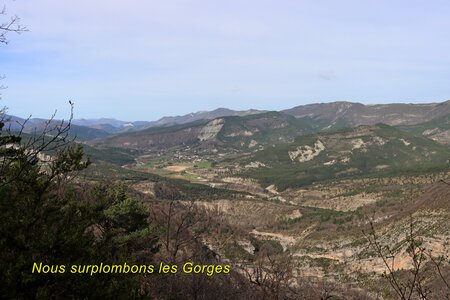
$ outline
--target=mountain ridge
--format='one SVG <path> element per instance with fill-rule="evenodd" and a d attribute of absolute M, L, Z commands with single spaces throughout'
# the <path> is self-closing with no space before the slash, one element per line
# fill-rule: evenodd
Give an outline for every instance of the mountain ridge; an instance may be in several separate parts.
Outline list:
<path fill-rule="evenodd" d="M 427 122 L 450 115 L 450 101 L 434 103 L 409 104 L 405 103 L 377 104 L 366 105 L 361 103 L 342 101 L 326 103 L 318 103 L 296 106 L 289 109 L 276 111 L 280 114 L 289 115 L 297 119 L 309 118 L 311 122 L 326 125 L 321 129 L 326 130 L 363 125 L 372 125 L 379 123 L 396 126 L 409 126 Z M 73 130 L 79 132 L 80 140 L 90 140 L 107 138 L 114 135 L 130 132 L 136 132 L 150 128 L 170 127 L 180 125 L 186 125 L 197 122 L 204 123 L 218 118 L 229 117 L 241 117 L 264 114 L 269 112 L 253 109 L 239 111 L 223 108 L 219 108 L 211 111 L 201 111 L 180 116 L 169 116 L 163 117 L 156 121 L 124 121 L 111 118 L 87 119 L 72 119 Z M 32 118 L 27 120 L 27 132 L 33 128 L 42 128 L 47 120 L 39 118 Z M 8 116 L 17 121 L 9 123 L 17 128 L 18 122 L 25 122 L 23 118 Z"/>
<path fill-rule="evenodd" d="M 327 103 L 319 103 L 302 105 L 281 111 L 283 112 L 298 117 L 308 116 L 313 118 L 330 120 L 334 122 L 340 119 L 345 121 L 349 126 L 370 125 L 374 125 L 377 123 L 384 123 L 390 125 L 411 125 L 421 123 L 450 114 L 450 99 L 444 102 L 434 103 L 423 103 L 417 104 L 399 103 L 364 105 L 360 103 L 343 101 Z"/>

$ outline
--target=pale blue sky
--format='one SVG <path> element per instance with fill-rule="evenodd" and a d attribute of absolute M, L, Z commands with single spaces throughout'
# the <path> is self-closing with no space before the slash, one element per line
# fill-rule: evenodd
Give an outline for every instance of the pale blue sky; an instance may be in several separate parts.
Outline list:
<path fill-rule="evenodd" d="M 10 45 L 0 46 L 0 73 L 7 77 L 2 83 L 8 86 L 0 103 L 9 107 L 9 113 L 25 116 L 47 117 L 57 108 L 61 117 L 67 116 L 68 99 L 75 101 L 75 118 L 113 117 L 128 120 L 154 120 L 165 115 L 176 115 L 222 107 L 237 109 L 282 109 L 308 103 L 346 100 L 365 103 L 411 102 L 436 102 L 450 99 L 450 1 L 381 0 L 291 1 L 240 0 L 210 1 L 86 0 L 71 1 L 51 0 L 17 0 L 4 2 L 9 12 L 20 16 L 30 32 L 20 35 L 10 35 Z"/>

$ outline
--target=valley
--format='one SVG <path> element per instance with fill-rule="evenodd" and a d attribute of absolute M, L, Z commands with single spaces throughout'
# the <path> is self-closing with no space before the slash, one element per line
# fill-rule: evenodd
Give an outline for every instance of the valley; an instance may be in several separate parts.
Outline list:
<path fill-rule="evenodd" d="M 359 118 L 352 105 L 331 104 L 329 109 L 338 109 L 332 114 L 345 116 L 344 108 L 352 112 L 345 123 L 326 115 L 314 116 L 308 108 L 289 112 L 265 112 L 236 116 L 221 116 L 212 119 L 118 133 L 83 142 L 85 154 L 91 159 L 93 165 L 80 173 L 80 180 L 92 182 L 104 181 L 121 182 L 151 210 L 158 209 L 163 210 L 175 203 L 180 211 L 187 211 L 199 216 L 201 233 L 196 241 L 214 253 L 218 260 L 231 263 L 234 268 L 251 279 L 253 273 L 261 267 L 270 274 L 266 259 L 275 263 L 288 263 L 291 276 L 286 286 L 298 288 L 300 277 L 313 284 L 336 285 L 336 295 L 345 295 L 345 289 L 364 291 L 371 300 L 376 294 L 388 298 L 393 295 L 389 288 L 389 283 L 383 275 L 386 271 L 385 257 L 369 244 L 371 233 L 379 245 L 388 246 L 392 260 L 392 269 L 400 274 L 414 267 L 408 251 L 408 228 L 414 225 L 414 239 L 420 239 L 424 248 L 436 257 L 450 257 L 450 226 L 447 220 L 450 216 L 450 152 L 448 136 L 448 115 L 429 120 L 433 106 L 415 107 L 426 111 L 413 116 L 407 111 L 408 118 L 386 119 L 391 125 L 376 123 L 360 124 L 366 117 Z M 437 277 L 430 277 L 428 283 L 443 288 Z M 450 266 L 444 263 L 442 271 L 446 277 L 450 274 Z M 193 251 L 187 243 L 183 248 L 182 253 Z M 449 107 L 449 101 L 439 105 Z M 384 106 L 371 111 L 384 110 Z M 431 261 L 426 268 L 432 269 Z"/>
<path fill-rule="evenodd" d="M 4 1 L 0 11 L 0 43 L 1 47 L 0 101 L 0 299 L 306 300 L 450 300 L 450 18 L 450 1 L 169 1 Z"/>

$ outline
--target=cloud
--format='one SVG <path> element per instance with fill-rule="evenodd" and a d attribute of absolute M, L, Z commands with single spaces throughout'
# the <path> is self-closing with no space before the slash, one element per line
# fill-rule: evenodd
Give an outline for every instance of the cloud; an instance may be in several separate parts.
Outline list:
<path fill-rule="evenodd" d="M 420 4 L 417 0 L 406 6 L 403 1 L 395 2 L 385 0 L 364 2 L 354 0 L 330 1 L 326 2 L 318 1 L 232 0 L 227 1 L 185 0 L 162 1 L 156 0 L 97 0 L 62 1 L 58 0 L 7 1 L 8 11 L 20 16 L 31 32 L 18 36 L 11 36 L 13 42 L 7 47 L 0 47 L 0 73 L 8 76 L 4 84 L 11 87 L 3 93 L 10 107 L 28 112 L 32 109 L 53 110 L 62 99 L 75 98 L 79 107 L 86 107 L 85 112 L 102 116 L 106 114 L 121 116 L 127 112 L 127 119 L 157 119 L 165 111 L 181 108 L 188 110 L 176 112 L 181 115 L 195 109 L 189 103 L 198 103 L 198 109 L 205 109 L 205 105 L 258 107 L 271 102 L 284 108 L 290 103 L 297 105 L 303 101 L 347 99 L 363 101 L 372 97 L 377 99 L 410 97 L 416 95 L 450 95 L 450 72 L 446 66 L 450 64 L 450 12 L 449 1 L 440 0 Z M 107 106 L 111 99 L 126 101 L 129 105 L 125 108 Z M 40 108 L 31 107 L 29 102 L 40 100 Z M 322 80 L 329 82 L 324 90 Z M 404 84 L 404 91 L 395 87 Z M 213 104 L 208 104 L 212 99 L 219 99 Z"/>
<path fill-rule="evenodd" d="M 333 71 L 325 70 L 321 70 L 323 71 L 319 71 L 318 76 L 319 78 L 323 80 L 328 81 L 336 79 L 336 77 Z"/>

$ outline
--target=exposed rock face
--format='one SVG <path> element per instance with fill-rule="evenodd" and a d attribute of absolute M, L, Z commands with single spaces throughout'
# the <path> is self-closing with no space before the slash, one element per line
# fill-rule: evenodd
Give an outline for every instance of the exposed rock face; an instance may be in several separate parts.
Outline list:
<path fill-rule="evenodd" d="M 277 190 L 277 189 L 275 185 L 271 185 L 267 187 L 264 189 L 270 192 L 270 193 L 278 195 L 280 193 Z"/>
<path fill-rule="evenodd" d="M 222 128 L 224 124 L 224 120 L 222 119 L 216 119 L 208 123 L 201 129 L 199 134 L 198 137 L 200 141 L 205 141 L 210 140 L 215 138 Z"/>
<path fill-rule="evenodd" d="M 265 164 L 258 161 L 254 161 L 256 162 L 250 162 L 249 164 L 245 165 L 245 168 L 253 168 L 266 167 L 266 165 Z"/>
<path fill-rule="evenodd" d="M 439 143 L 444 144 L 450 144 L 450 130 L 445 130 L 447 131 L 440 132 L 430 137 L 432 139 Z"/>
<path fill-rule="evenodd" d="M 404 139 L 400 139 L 400 141 L 402 141 L 405 146 L 409 146 L 411 143 Z"/>
<path fill-rule="evenodd" d="M 438 128 L 435 128 L 431 129 L 423 130 L 422 135 L 427 137 L 441 144 L 450 144 L 450 129 L 447 130 Z"/>
<path fill-rule="evenodd" d="M 334 158 L 333 160 L 323 163 L 323 165 L 332 165 L 336 164 L 336 160 Z"/>
<path fill-rule="evenodd" d="M 352 145 L 352 150 L 359 149 L 363 148 L 365 145 L 365 144 L 361 138 L 357 138 L 359 139 L 355 139 L 351 141 Z"/>
<path fill-rule="evenodd" d="M 288 153 L 291 160 L 294 161 L 298 159 L 299 162 L 303 162 L 312 160 L 313 159 L 321 153 L 325 148 L 324 144 L 319 140 L 317 140 L 314 145 L 314 147 L 313 147 L 306 145 L 302 146 L 298 146 L 296 151 L 289 151 Z"/>
<path fill-rule="evenodd" d="M 386 142 L 383 138 L 377 136 L 373 137 L 373 139 L 374 143 L 378 145 L 379 146 L 383 146 Z"/>
<path fill-rule="evenodd" d="M 225 123 L 224 119 L 220 118 L 203 124 L 193 124 L 192 126 L 188 126 L 161 128 L 157 130 L 152 128 L 138 132 L 127 134 L 118 135 L 104 141 L 105 144 L 109 146 L 139 149 L 163 149 L 169 147 L 190 145 L 200 142 L 207 142 L 215 139 L 217 135 L 221 130 Z"/>
<path fill-rule="evenodd" d="M 234 132 L 227 135 L 225 136 L 229 137 L 246 136 L 251 136 L 254 134 L 251 131 L 245 130 L 244 131 Z M 257 129 L 256 132 L 258 131 Z"/>
<path fill-rule="evenodd" d="M 258 142 L 254 140 L 251 140 L 248 146 L 250 148 L 252 148 L 258 145 Z"/>

